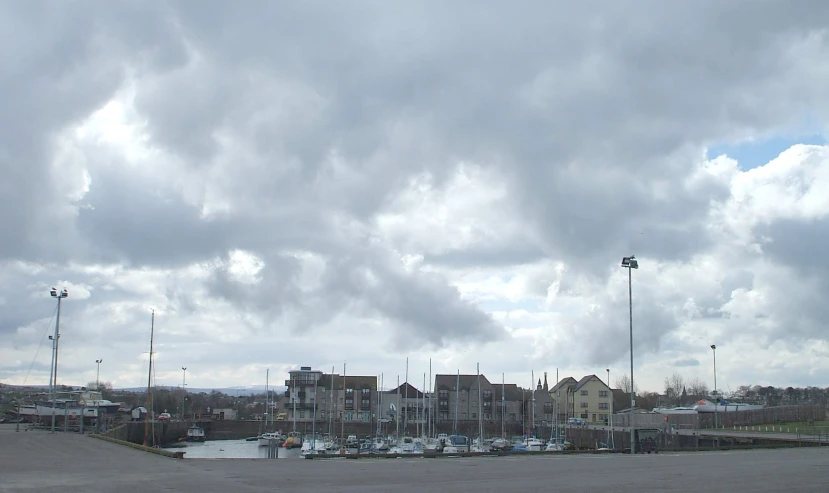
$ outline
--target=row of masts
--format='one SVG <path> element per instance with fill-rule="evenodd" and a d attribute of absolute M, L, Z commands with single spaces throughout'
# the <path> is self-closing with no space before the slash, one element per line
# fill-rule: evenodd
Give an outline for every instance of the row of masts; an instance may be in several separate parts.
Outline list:
<path fill-rule="evenodd" d="M 415 407 L 416 434 L 421 435 L 434 436 L 434 421 L 432 412 L 426 412 L 426 393 L 421 392 L 422 407 Z M 147 395 L 147 409 L 151 414 L 153 407 L 152 384 L 154 346 L 154 309 L 151 313 L 151 324 Z M 269 369 L 266 369 L 266 401 L 267 411 L 264 426 L 273 426 L 274 421 L 273 402 L 269 385 Z M 403 411 L 403 422 L 404 430 L 408 430 L 409 407 L 408 391 L 409 387 L 409 359 L 406 357 L 406 364 L 404 390 L 405 411 Z M 333 432 L 334 378 L 335 368 L 332 366 L 330 389 L 328 431 L 330 436 Z M 155 436 L 154 428 L 150 434 L 150 426 L 155 424 L 153 419 L 145 420 L 144 445 L 148 446 L 151 439 L 154 443 Z M 396 433 L 399 438 L 400 431 L 400 378 L 398 374 L 397 380 Z M 505 404 L 505 385 L 504 376 L 502 372 L 501 413 L 501 432 L 503 437 L 505 430 L 505 415 L 503 411 Z M 531 374 L 532 407 L 531 412 L 531 429 L 535 429 L 535 386 L 534 370 Z M 483 438 L 483 400 L 481 395 L 477 397 L 478 405 L 479 436 Z M 378 392 L 377 435 L 381 435 L 382 425 L 381 392 Z M 316 398 L 318 385 L 315 380 L 314 392 L 315 402 L 313 407 L 312 436 L 316 436 Z M 453 425 L 453 433 L 457 433 L 457 427 L 459 399 L 456 398 Z M 295 395 L 292 399 L 293 406 L 292 419 L 293 431 L 296 431 L 296 400 Z M 431 357 L 429 363 L 429 385 L 428 396 L 433 394 Z M 344 393 L 346 389 L 346 364 L 344 361 L 342 380 Z M 480 394 L 480 363 L 477 363 L 477 389 Z M 456 389 L 460 389 L 460 369 L 456 376 Z M 341 435 L 344 439 L 345 419 L 341 419 Z M 384 389 L 384 375 L 380 373 L 381 389 Z M 426 413 L 426 423 L 422 423 L 421 412 Z M 423 389 L 426 389 L 426 372 L 423 376 Z M 429 409 L 433 406 L 430 398 Z"/>

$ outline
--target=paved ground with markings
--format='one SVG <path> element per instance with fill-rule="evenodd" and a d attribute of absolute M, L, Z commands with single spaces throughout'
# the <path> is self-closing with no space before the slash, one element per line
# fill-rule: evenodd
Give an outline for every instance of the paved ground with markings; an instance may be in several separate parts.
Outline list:
<path fill-rule="evenodd" d="M 39 432 L 14 432 L 14 425 L 0 425 L 0 492 L 20 492 L 57 488 L 63 491 L 162 491 L 203 492 L 221 491 L 364 492 L 502 492 L 519 488 L 523 491 L 612 492 L 684 492 L 697 489 L 712 492 L 726 491 L 824 493 L 829 483 L 829 447 L 773 450 L 672 453 L 649 455 L 514 456 L 495 458 L 332 460 L 249 460 L 171 459 L 75 434 Z"/>

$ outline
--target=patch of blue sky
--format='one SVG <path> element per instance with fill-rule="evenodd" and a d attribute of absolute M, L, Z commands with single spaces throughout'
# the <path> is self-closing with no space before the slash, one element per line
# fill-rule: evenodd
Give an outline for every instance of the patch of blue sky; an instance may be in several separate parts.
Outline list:
<path fill-rule="evenodd" d="M 746 170 L 764 165 L 780 155 L 784 151 L 797 144 L 818 145 L 828 145 L 829 141 L 825 135 L 814 133 L 816 134 L 793 136 L 795 135 L 779 135 L 732 143 L 721 143 L 710 146 L 707 151 L 707 158 L 712 159 L 723 154 L 737 161 L 741 169 Z"/>
<path fill-rule="evenodd" d="M 500 312 L 520 310 L 524 310 L 528 312 L 535 312 L 540 310 L 541 306 L 539 303 L 533 300 L 522 300 L 515 302 L 511 302 L 507 300 L 486 300 L 478 303 L 478 306 L 485 311 L 490 312 Z"/>

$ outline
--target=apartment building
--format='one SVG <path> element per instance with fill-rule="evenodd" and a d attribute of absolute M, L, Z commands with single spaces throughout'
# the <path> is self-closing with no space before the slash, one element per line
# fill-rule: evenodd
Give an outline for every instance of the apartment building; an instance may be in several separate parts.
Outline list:
<path fill-rule="evenodd" d="M 571 417 L 579 417 L 591 423 L 603 424 L 608 422 L 609 416 L 613 411 L 612 389 L 596 375 L 586 375 L 579 380 L 569 377 L 562 378 L 550 391 L 551 397 L 558 403 L 559 413 L 559 420 L 564 421 Z"/>
<path fill-rule="evenodd" d="M 374 418 L 377 399 L 377 376 L 358 376 L 330 374 L 315 370 L 310 367 L 301 367 L 300 370 L 289 371 L 289 379 L 284 382 L 287 387 L 284 403 L 284 411 L 290 421 L 309 421 L 313 419 L 315 408 L 318 421 L 330 419 L 338 420 L 371 422 Z"/>
<path fill-rule="evenodd" d="M 428 395 L 407 382 L 394 389 L 380 392 L 380 401 L 381 419 L 394 422 L 399 419 L 401 428 L 405 430 L 414 430 L 419 426 L 427 423 L 430 410 L 430 400 Z"/>
<path fill-rule="evenodd" d="M 540 379 L 535 389 L 525 389 L 513 384 L 491 383 L 484 375 L 480 375 L 480 383 L 477 375 L 439 375 L 435 377 L 436 418 L 438 422 L 452 421 L 477 420 L 480 413 L 484 421 L 497 423 L 503 420 L 509 423 L 523 422 L 527 424 L 547 425 L 553 421 L 553 400 Z"/>

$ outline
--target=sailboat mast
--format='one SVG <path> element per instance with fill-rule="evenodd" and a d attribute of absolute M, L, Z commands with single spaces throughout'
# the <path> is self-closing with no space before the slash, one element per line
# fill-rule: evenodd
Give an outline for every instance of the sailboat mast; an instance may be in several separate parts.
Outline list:
<path fill-rule="evenodd" d="M 382 414 L 381 403 L 382 376 L 382 372 L 379 378 L 381 383 L 379 388 L 377 390 L 377 414 L 376 412 L 377 420 L 376 435 L 377 437 L 381 436 L 381 418 Z"/>
<path fill-rule="evenodd" d="M 425 425 L 427 421 L 424 419 L 426 415 L 426 374 L 424 371 L 423 378 L 423 388 L 422 386 L 423 391 L 421 394 L 421 435 L 426 437 L 427 433 Z"/>
<path fill-rule="evenodd" d="M 399 442 L 400 424 L 400 413 L 401 409 L 400 402 L 400 389 L 399 374 L 397 377 L 397 387 L 395 392 L 396 394 L 397 405 L 396 426 L 396 438 Z"/>
<path fill-rule="evenodd" d="M 408 391 L 408 362 L 409 360 L 407 356 L 406 361 L 405 385 L 404 396 L 404 405 L 405 409 L 404 418 L 404 435 L 408 436 L 408 420 L 409 414 Z"/>
<path fill-rule="evenodd" d="M 330 393 L 329 404 L 329 429 L 328 431 L 330 437 L 333 432 L 333 415 L 335 410 L 334 405 L 334 376 L 335 368 L 336 367 L 332 366 L 331 377 Z"/>
<path fill-rule="evenodd" d="M 501 411 L 501 426 L 502 438 L 506 438 L 505 435 L 505 377 L 503 372 L 502 375 L 502 388 Z"/>
<path fill-rule="evenodd" d="M 147 417 L 145 420 L 145 425 L 143 445 L 148 447 L 149 443 L 149 429 L 150 421 L 153 417 L 151 384 L 152 384 L 153 351 L 154 325 L 154 310 L 152 310 L 151 319 L 151 333 L 149 359 L 148 377 L 147 394 Z"/>
<path fill-rule="evenodd" d="M 313 420 L 312 423 L 312 439 L 311 446 L 312 454 L 315 450 L 316 442 L 317 437 L 315 427 L 317 415 L 317 404 L 318 400 L 317 395 L 318 379 L 315 379 L 314 386 Z"/>
<path fill-rule="evenodd" d="M 434 437 L 432 427 L 433 420 L 432 417 L 433 412 L 432 399 L 433 401 L 432 390 L 432 376 L 431 357 L 429 360 L 429 399 L 428 403 L 429 407 L 429 411 L 427 416 L 428 422 L 428 437 Z"/>
<path fill-rule="evenodd" d="M 343 375 L 342 379 L 343 387 L 343 396 L 344 394 L 343 403 L 344 403 L 343 408 L 343 415 L 341 419 L 341 440 L 342 448 L 345 449 L 345 437 L 344 433 L 345 413 L 345 404 L 347 399 L 346 378 L 346 362 L 344 362 L 343 367 Z"/>
<path fill-rule="evenodd" d="M 459 369 L 457 370 L 456 385 L 456 392 L 455 413 L 453 423 L 453 435 L 457 433 L 457 423 L 459 407 L 459 398 L 460 394 L 459 377 Z"/>
<path fill-rule="evenodd" d="M 535 385 L 534 370 L 531 370 L 531 397 L 532 401 L 531 406 L 531 433 L 535 436 L 535 420 L 534 422 L 535 414 L 535 392 L 536 388 Z"/>
<path fill-rule="evenodd" d="M 265 424 L 266 432 L 270 430 L 268 429 L 269 425 L 269 418 L 272 424 L 272 415 L 271 417 L 273 407 L 270 403 L 270 399 L 271 395 L 270 396 L 269 381 L 269 369 L 266 369 L 266 407 Z"/>
<path fill-rule="evenodd" d="M 483 450 L 483 427 L 482 404 L 482 397 L 480 376 L 480 366 L 477 362 L 477 391 L 478 407 L 479 429 L 479 450 Z"/>

